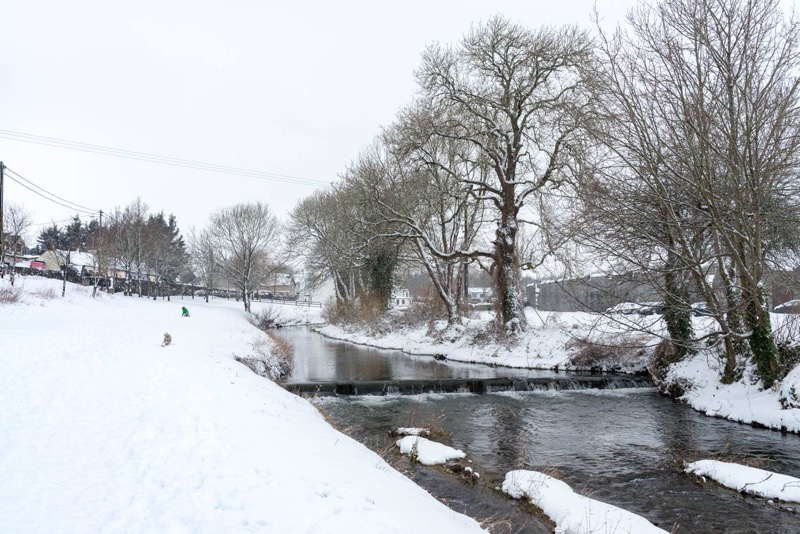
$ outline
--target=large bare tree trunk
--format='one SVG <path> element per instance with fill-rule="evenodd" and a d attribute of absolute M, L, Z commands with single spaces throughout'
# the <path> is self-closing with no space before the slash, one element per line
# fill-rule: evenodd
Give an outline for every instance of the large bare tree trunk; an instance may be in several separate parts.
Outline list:
<path fill-rule="evenodd" d="M 494 244 L 495 277 L 497 290 L 497 304 L 499 308 L 499 319 L 502 327 L 506 333 L 512 335 L 527 330 L 527 319 L 524 313 L 522 291 L 520 285 L 520 263 L 518 254 L 517 239 L 518 229 L 516 215 L 513 210 L 502 210 L 501 219 L 497 229 Z"/>

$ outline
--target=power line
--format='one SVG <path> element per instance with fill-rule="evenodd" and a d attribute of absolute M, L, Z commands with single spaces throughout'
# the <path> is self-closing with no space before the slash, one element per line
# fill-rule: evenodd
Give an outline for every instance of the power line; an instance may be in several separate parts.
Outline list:
<path fill-rule="evenodd" d="M 72 222 L 75 219 L 72 216 L 71 218 L 45 222 L 32 223 L 28 226 L 35 227 L 51 225 L 57 225 L 60 223 Z M 89 220 L 94 219 L 93 215 L 76 215 L 80 219 L 84 219 L 89 218 Z"/>
<path fill-rule="evenodd" d="M 98 211 L 89 211 L 82 209 L 78 209 L 73 206 L 60 202 L 49 197 L 30 187 L 12 176 L 8 176 L 9 179 L 15 182 L 21 186 L 49 201 L 59 205 L 63 207 L 90 215 Z"/>
<path fill-rule="evenodd" d="M 257 179 L 276 181 L 316 187 L 330 186 L 329 182 L 275 173 L 252 170 L 160 155 L 72 141 L 58 138 L 42 136 L 20 132 L 0 129 L 0 138 L 86 152 L 156 163 L 190 168 Z"/>
<path fill-rule="evenodd" d="M 18 178 L 24 181 L 30 185 L 43 192 L 62 201 L 73 205 L 80 209 L 92 212 L 97 212 L 97 210 L 72 202 L 49 191 L 36 184 L 25 178 L 15 171 L 9 168 L 6 169 L 13 174 Z"/>

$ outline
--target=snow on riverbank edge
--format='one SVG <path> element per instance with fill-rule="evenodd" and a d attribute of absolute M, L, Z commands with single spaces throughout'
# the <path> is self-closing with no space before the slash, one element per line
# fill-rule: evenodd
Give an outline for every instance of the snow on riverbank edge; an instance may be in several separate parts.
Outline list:
<path fill-rule="evenodd" d="M 542 312 L 526 308 L 530 328 L 514 340 L 497 340 L 490 332 L 491 314 L 484 312 L 477 318 L 464 320 L 464 324 L 447 327 L 445 322 L 437 323 L 432 336 L 427 326 L 394 326 L 389 319 L 379 335 L 364 327 L 331 325 L 313 328 L 317 332 L 329 338 L 382 349 L 399 351 L 407 354 L 429 356 L 465 363 L 481 364 L 497 367 L 549 370 L 576 370 L 601 369 L 627 373 L 644 373 L 652 351 L 642 348 L 612 350 L 600 358 L 580 361 L 581 340 L 594 336 L 605 348 L 612 345 L 607 339 L 618 339 L 622 335 L 618 324 L 607 320 L 598 328 L 598 315 L 579 312 Z M 637 339 L 644 346 L 647 340 Z"/>
<path fill-rule="evenodd" d="M 800 503 L 800 479 L 785 475 L 743 465 L 713 460 L 700 460 L 686 465 L 685 472 L 702 477 L 707 477 L 726 487 L 745 493 L 760 497 L 794 503 Z"/>
<path fill-rule="evenodd" d="M 708 416 L 726 419 L 736 422 L 783 432 L 800 433 L 800 408 L 784 408 L 781 402 L 781 390 L 796 387 L 800 391 L 800 374 L 795 372 L 789 374 L 782 383 L 776 383 L 774 388 L 762 389 L 760 381 L 753 379 L 753 368 L 748 368 L 742 379 L 732 384 L 722 384 L 720 377 L 722 364 L 709 354 L 699 354 L 694 357 L 672 365 L 669 369 L 666 378 L 667 384 L 678 384 L 685 392 L 678 399 L 696 410 Z"/>
<path fill-rule="evenodd" d="M 408 455 L 413 461 L 417 461 L 424 465 L 440 465 L 452 460 L 466 458 L 465 452 L 434 441 L 432 441 L 420 436 L 406 436 L 397 441 L 396 444 L 402 454 Z"/>
<path fill-rule="evenodd" d="M 565 534 L 667 534 L 667 531 L 657 527 L 642 517 L 615 506 L 577 494 L 564 482 L 537 471 L 517 470 L 507 473 L 501 489 L 515 499 L 525 499 L 538 508 L 556 524 L 555 532 Z"/>

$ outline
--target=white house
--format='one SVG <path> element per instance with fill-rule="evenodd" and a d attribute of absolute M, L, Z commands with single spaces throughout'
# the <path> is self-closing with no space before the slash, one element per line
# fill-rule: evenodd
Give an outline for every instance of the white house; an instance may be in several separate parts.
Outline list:
<path fill-rule="evenodd" d="M 412 301 L 409 290 L 405 288 L 394 289 L 390 298 L 389 307 L 396 309 L 406 309 L 411 305 Z"/>
<path fill-rule="evenodd" d="M 491 287 L 468 287 L 468 298 L 471 303 L 485 303 L 493 301 L 493 291 Z"/>

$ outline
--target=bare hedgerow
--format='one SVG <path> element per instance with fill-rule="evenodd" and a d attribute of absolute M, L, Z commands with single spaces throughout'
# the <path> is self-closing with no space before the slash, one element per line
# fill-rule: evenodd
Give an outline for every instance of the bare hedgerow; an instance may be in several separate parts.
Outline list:
<path fill-rule="evenodd" d="M 364 297 L 359 299 L 356 303 L 334 301 L 326 304 L 323 309 L 322 316 L 324 320 L 330 324 L 334 324 L 342 326 L 349 326 L 366 330 L 373 334 L 379 332 L 381 320 L 386 308 L 386 304 L 384 300 L 379 297 Z"/>
<path fill-rule="evenodd" d="M 280 381 L 286 379 L 291 373 L 294 367 L 294 353 L 293 346 L 286 340 L 268 331 L 269 340 L 261 336 L 257 337 L 251 344 L 252 352 L 247 356 L 235 356 L 236 360 L 245 365 L 258 375 L 266 377 L 274 381 Z"/>
<path fill-rule="evenodd" d="M 18 288 L 8 287 L 0 288 L 0 304 L 11 304 L 19 302 L 21 298 L 21 293 Z"/>
<path fill-rule="evenodd" d="M 249 315 L 249 320 L 251 324 L 262 330 L 274 328 L 278 325 L 280 314 L 276 309 L 270 306 L 264 308 L 258 313 L 253 313 Z"/>
<path fill-rule="evenodd" d="M 329 324 L 339 325 L 351 322 L 357 315 L 357 307 L 351 303 L 334 300 L 330 300 L 324 304 L 322 312 L 322 318 Z"/>
<path fill-rule="evenodd" d="M 58 297 L 58 293 L 56 291 L 53 287 L 43 287 L 35 290 L 31 291 L 32 294 L 38 297 L 46 300 L 50 300 L 54 299 Z"/>
<path fill-rule="evenodd" d="M 566 348 L 574 350 L 574 355 L 570 358 L 570 363 L 579 369 L 608 372 L 618 371 L 633 367 L 645 357 L 647 349 L 646 344 L 643 339 L 638 339 L 634 336 L 621 336 L 613 343 L 604 344 L 581 338 L 574 338 L 566 344 Z"/>

